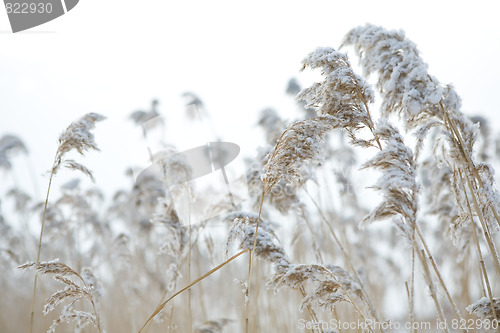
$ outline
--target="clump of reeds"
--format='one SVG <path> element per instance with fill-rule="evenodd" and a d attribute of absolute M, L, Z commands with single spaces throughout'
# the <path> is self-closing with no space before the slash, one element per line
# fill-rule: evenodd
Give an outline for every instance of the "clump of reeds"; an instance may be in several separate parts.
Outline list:
<path fill-rule="evenodd" d="M 351 30 L 344 39 L 344 45 L 353 45 L 360 58 L 360 63 L 366 75 L 377 73 L 377 86 L 382 98 L 381 113 L 386 116 L 397 113 L 404 122 L 406 128 L 415 130 L 417 141 L 417 151 L 419 151 L 429 130 L 436 128 L 438 135 L 435 139 L 434 154 L 438 167 L 443 166 L 452 170 L 446 174 L 456 196 L 456 203 L 460 209 L 460 214 L 453 218 L 453 229 L 467 228 L 471 229 L 481 269 L 480 274 L 483 286 L 493 305 L 493 298 L 487 271 L 484 264 L 480 241 L 476 234 L 476 220 L 483 230 L 483 240 L 486 244 L 497 276 L 500 276 L 500 263 L 492 235 L 500 226 L 498 194 L 494 188 L 491 168 L 487 164 L 474 162 L 473 150 L 478 134 L 478 128 L 460 111 L 461 101 L 452 85 L 442 86 L 436 78 L 427 73 L 428 67 L 420 57 L 416 45 L 407 39 L 402 31 L 389 31 L 373 25 L 366 25 Z M 458 311 L 447 292 L 451 304 L 460 318 Z M 450 209 L 435 211 L 439 213 L 449 213 Z M 435 269 L 442 286 L 444 285 L 438 271 Z M 437 187 L 438 191 L 444 191 L 445 187 Z M 440 174 L 433 171 L 434 176 Z M 441 181 L 437 179 L 430 181 Z"/>

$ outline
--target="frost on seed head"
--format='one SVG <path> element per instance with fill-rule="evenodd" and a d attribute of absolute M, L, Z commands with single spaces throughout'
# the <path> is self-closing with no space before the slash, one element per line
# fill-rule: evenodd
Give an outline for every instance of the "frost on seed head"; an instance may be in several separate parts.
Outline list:
<path fill-rule="evenodd" d="M 264 168 L 264 172 L 261 177 L 264 184 L 264 189 L 267 194 L 281 179 L 289 185 L 294 185 L 302 180 L 304 173 L 304 169 L 305 162 L 321 163 L 322 159 L 321 153 L 322 147 L 326 133 L 333 128 L 331 120 L 335 119 L 331 116 L 320 116 L 300 121 L 295 123 L 287 128 L 278 141 Z"/>
<path fill-rule="evenodd" d="M 81 275 L 68 266 L 56 259 L 51 261 L 41 262 L 37 264 L 33 262 L 28 262 L 18 267 L 20 269 L 36 269 L 40 274 L 47 275 L 51 275 L 53 279 L 63 284 L 65 287 L 56 291 L 47 299 L 42 313 L 46 315 L 55 310 L 58 305 L 65 303 L 58 318 L 54 320 L 51 326 L 47 332 L 55 332 L 57 326 L 62 323 L 76 322 L 75 332 L 81 332 L 82 329 L 89 324 L 99 327 L 99 320 L 97 317 L 97 307 L 99 298 L 102 294 L 102 286 L 95 276 L 90 268 L 83 268 Z M 82 299 L 88 300 L 92 305 L 93 313 L 78 310 L 74 308 L 75 304 Z"/>
<path fill-rule="evenodd" d="M 262 220 L 259 222 L 259 226 L 256 238 L 255 237 L 256 225 L 258 217 L 254 214 L 239 212 L 229 214 L 225 219 L 232 224 L 226 243 L 226 256 L 227 256 L 230 246 L 235 239 L 240 239 L 240 249 L 253 249 L 254 241 L 256 239 L 254 252 L 257 256 L 272 263 L 277 269 L 287 266 L 290 262 L 278 240 L 278 239 L 273 230 L 272 224 Z"/>
<path fill-rule="evenodd" d="M 66 167 L 72 169 L 79 170 L 91 177 L 93 179 L 91 171 L 84 166 L 72 160 L 67 160 L 63 157 L 69 152 L 75 150 L 82 155 L 87 151 L 92 150 L 99 150 L 95 141 L 94 134 L 90 131 L 95 128 L 95 122 L 105 120 L 107 118 L 97 113 L 89 113 L 72 123 L 59 137 L 59 145 L 52 171 L 54 175 L 62 164 Z"/>
<path fill-rule="evenodd" d="M 490 299 L 485 296 L 476 302 L 470 305 L 466 308 L 469 313 L 475 315 L 481 319 L 487 319 L 492 320 L 495 318 L 491 304 Z M 492 297 L 493 305 L 498 319 L 500 316 L 500 297 Z"/>
<path fill-rule="evenodd" d="M 342 45 L 353 45 L 360 58 L 360 63 L 366 76 L 374 73 L 378 74 L 377 86 L 382 96 L 383 100 L 381 108 L 382 114 L 385 118 L 392 113 L 400 114 L 403 119 L 408 122 L 413 122 L 417 116 L 424 111 L 433 114 L 439 112 L 439 105 L 444 93 L 444 88 L 440 86 L 438 81 L 427 73 L 428 65 L 419 57 L 419 52 L 415 44 L 406 38 L 403 31 L 389 31 L 377 26 L 368 24 L 353 29 L 346 34 Z"/>
<path fill-rule="evenodd" d="M 369 85 L 365 82 L 363 78 L 354 73 L 349 62 L 347 55 L 337 51 L 330 47 L 320 47 L 306 57 L 303 61 L 303 70 L 308 67 L 312 69 L 321 68 L 325 80 L 299 92 L 298 98 L 307 101 L 306 107 L 316 107 L 319 115 L 323 115 L 327 114 L 334 115 L 349 112 L 356 111 L 361 115 L 366 112 L 364 105 L 374 101 L 374 93 Z"/>
<path fill-rule="evenodd" d="M 402 137 L 397 129 L 386 120 L 381 120 L 376 128 L 376 132 L 379 137 L 386 142 L 385 148 L 363 165 L 364 169 L 368 167 L 377 169 L 381 171 L 382 175 L 377 181 L 373 188 L 383 193 L 384 199 L 364 220 L 364 222 L 369 222 L 386 219 L 395 216 L 399 216 L 405 219 L 410 225 L 415 222 L 418 207 L 416 197 L 419 187 L 416 181 L 416 168 L 412 151 L 405 145 Z"/>

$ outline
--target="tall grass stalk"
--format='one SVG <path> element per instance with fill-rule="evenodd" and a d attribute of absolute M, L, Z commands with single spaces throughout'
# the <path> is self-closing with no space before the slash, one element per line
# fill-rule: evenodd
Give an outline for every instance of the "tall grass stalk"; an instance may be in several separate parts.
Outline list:
<path fill-rule="evenodd" d="M 95 142 L 93 134 L 90 132 L 95 126 L 95 121 L 100 121 L 106 118 L 101 115 L 93 113 L 89 113 L 71 124 L 59 137 L 59 144 L 50 173 L 50 176 L 44 206 L 43 214 L 40 231 L 36 260 L 36 264 L 40 265 L 40 260 L 47 208 L 52 181 L 54 176 L 62 165 L 70 169 L 81 171 L 93 180 L 92 172 L 84 166 L 72 160 L 64 159 L 65 155 L 70 151 L 75 150 L 82 154 L 88 150 L 99 150 Z M 36 272 L 34 280 L 30 320 L 30 332 L 33 332 L 37 283 L 38 279 L 38 272 Z"/>
<path fill-rule="evenodd" d="M 40 259 L 42 243 L 44 227 L 45 225 L 45 220 L 50 191 L 52 180 L 54 175 L 54 171 L 51 171 L 45 200 L 44 205 L 43 215 L 41 225 L 38 245 L 37 252 L 36 261 L 36 265 L 40 265 Z M 30 319 L 30 333 L 33 333 L 34 325 L 35 306 L 36 300 L 36 295 L 38 276 L 38 271 L 36 271 L 34 279 L 33 288 L 31 308 Z M 54 161 L 55 166 L 56 161 Z"/>

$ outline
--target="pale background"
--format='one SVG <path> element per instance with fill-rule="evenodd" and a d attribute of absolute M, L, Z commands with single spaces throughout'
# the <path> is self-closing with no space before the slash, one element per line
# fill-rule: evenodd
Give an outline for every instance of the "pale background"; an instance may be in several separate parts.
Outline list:
<path fill-rule="evenodd" d="M 259 112 L 267 106 L 274 106 L 286 118 L 292 120 L 299 116 L 292 98 L 285 94 L 287 80 L 296 76 L 302 85 L 310 84 L 312 75 L 299 72 L 301 60 L 318 46 L 338 47 L 344 35 L 349 29 L 368 22 L 392 29 L 403 29 L 418 46 L 433 75 L 444 83 L 453 83 L 463 100 L 463 109 L 466 113 L 487 115 L 497 129 L 500 124 L 498 97 L 500 90 L 500 26 L 496 1 L 275 1 L 174 1 L 82 0 L 73 10 L 58 19 L 23 33 L 11 34 L 5 10 L 0 12 L 0 135 L 11 133 L 19 135 L 29 148 L 35 174 L 40 175 L 50 168 L 60 132 L 72 121 L 89 111 L 107 115 L 108 120 L 99 124 L 95 133 L 102 152 L 88 154 L 83 163 L 93 169 L 99 186 L 108 189 L 126 187 L 124 173 L 126 167 L 147 162 L 146 149 L 139 130 L 127 118 L 132 111 L 148 108 L 153 97 L 160 100 L 160 110 L 167 120 L 166 139 L 185 149 L 206 142 L 206 135 L 194 130 L 184 117 L 184 101 L 180 96 L 185 91 L 193 91 L 201 97 L 212 115 L 216 134 L 219 138 L 239 144 L 244 156 L 252 156 L 263 134 L 255 126 Z M 26 178 L 22 160 L 15 159 L 15 171 L 19 182 L 27 182 L 28 191 L 33 188 Z M 3 176 L 0 188 L 4 192 L 13 184 Z M 39 177 L 41 193 L 46 188 L 46 178 Z M 347 50 L 353 63 L 358 62 L 352 50 Z"/>

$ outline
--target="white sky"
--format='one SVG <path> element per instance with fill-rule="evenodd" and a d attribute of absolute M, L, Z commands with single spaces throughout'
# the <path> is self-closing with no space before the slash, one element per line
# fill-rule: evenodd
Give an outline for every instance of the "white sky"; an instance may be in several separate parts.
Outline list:
<path fill-rule="evenodd" d="M 74 9 L 62 17 L 24 33 L 12 34 L 5 11 L 0 11 L 0 134 L 17 133 L 27 144 L 36 173 L 40 174 L 50 168 L 59 133 L 72 121 L 89 111 L 108 115 L 108 121 L 99 124 L 95 133 L 102 153 L 88 155 L 84 164 L 95 170 L 98 185 L 121 187 L 124 169 L 134 163 L 143 164 L 147 156 L 141 133 L 125 118 L 134 110 L 148 107 L 153 97 L 160 100 L 160 110 L 168 121 L 167 140 L 177 137 L 175 143 L 182 148 L 203 144 L 206 139 L 179 117 L 184 109 L 181 93 L 189 89 L 200 96 L 213 116 L 217 135 L 224 139 L 241 145 L 243 155 L 254 155 L 250 139 L 261 134 L 254 126 L 259 112 L 266 106 L 275 106 L 285 118 L 293 119 L 298 116 L 292 100 L 284 93 L 288 79 L 294 76 L 303 84 L 310 83 L 311 76 L 299 73 L 301 59 L 318 46 L 339 46 L 343 36 L 349 29 L 368 22 L 392 29 L 402 29 L 418 46 L 424 59 L 430 66 L 430 72 L 444 83 L 454 83 L 462 98 L 465 112 L 487 114 L 498 129 L 500 124 L 497 96 L 500 89 L 500 26 L 496 1 L 274 1 L 254 1 L 242 3 L 236 1 L 82 0 Z M 350 49 L 352 63 L 358 61 Z M 42 179 L 40 184 L 43 190 L 46 181 Z M 18 178 L 24 178 L 20 170 Z"/>

